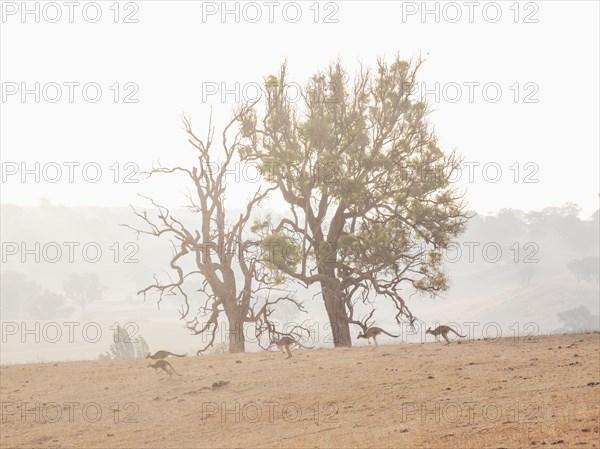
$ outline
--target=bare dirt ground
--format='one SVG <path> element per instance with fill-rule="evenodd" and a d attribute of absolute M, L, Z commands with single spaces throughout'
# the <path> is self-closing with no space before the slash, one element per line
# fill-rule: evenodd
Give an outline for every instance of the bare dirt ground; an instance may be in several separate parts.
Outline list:
<path fill-rule="evenodd" d="M 292 360 L 277 352 L 178 358 L 168 359 L 181 376 L 156 375 L 145 360 L 68 362 L 1 366 L 0 391 L 2 404 L 1 447 L 124 448 L 282 447 L 454 448 L 599 448 L 600 360 L 600 332 L 485 341 L 386 345 L 340 349 L 295 350 Z"/>

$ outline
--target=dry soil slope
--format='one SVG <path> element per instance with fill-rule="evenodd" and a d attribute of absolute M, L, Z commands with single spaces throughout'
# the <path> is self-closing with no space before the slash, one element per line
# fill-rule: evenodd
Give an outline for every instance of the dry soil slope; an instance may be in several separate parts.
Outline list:
<path fill-rule="evenodd" d="M 534 337 L 528 340 L 468 341 L 450 344 L 436 343 L 296 351 L 289 361 L 279 352 L 169 359 L 182 376 L 171 379 L 148 368 L 146 360 L 69 362 L 3 366 L 0 371 L 2 408 L 1 447 L 128 448 L 270 447 L 511 448 L 515 447 L 598 448 L 600 388 L 600 333 L 592 333 Z M 23 407 L 33 411 L 22 413 Z"/>

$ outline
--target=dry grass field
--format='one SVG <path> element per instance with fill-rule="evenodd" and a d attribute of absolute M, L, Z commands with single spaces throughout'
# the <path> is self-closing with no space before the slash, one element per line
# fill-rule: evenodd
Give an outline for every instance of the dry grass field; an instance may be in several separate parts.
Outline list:
<path fill-rule="evenodd" d="M 325 448 L 599 448 L 600 360 L 600 332 L 485 341 L 386 345 L 340 349 L 297 350 L 290 360 L 278 352 L 175 358 L 168 359 L 181 376 L 168 377 L 149 368 L 146 360 L 66 362 L 2 366 L 0 371 L 2 408 L 1 447 L 98 448 L 320 447 Z"/>

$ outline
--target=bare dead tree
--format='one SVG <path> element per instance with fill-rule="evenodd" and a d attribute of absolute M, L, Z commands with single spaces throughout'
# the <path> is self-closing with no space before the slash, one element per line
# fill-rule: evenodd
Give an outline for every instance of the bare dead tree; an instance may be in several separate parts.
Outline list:
<path fill-rule="evenodd" d="M 347 318 L 348 323 L 358 325 L 362 329 L 363 333 L 367 331 L 373 324 L 368 322 L 372 317 L 376 309 L 372 309 L 370 313 L 365 316 L 362 320 L 356 320 L 353 315 L 354 311 L 353 305 L 350 305 L 349 312 L 346 318 Z"/>
<path fill-rule="evenodd" d="M 182 116 L 183 126 L 190 144 L 196 149 L 198 165 L 191 167 L 155 167 L 147 173 L 148 177 L 159 175 L 182 175 L 193 184 L 186 206 L 197 218 L 193 227 L 186 224 L 164 205 L 157 204 L 152 198 L 145 197 L 151 204 L 153 212 L 133 208 L 134 214 L 146 225 L 142 228 L 125 225 L 140 235 L 144 234 L 159 238 L 169 238 L 173 246 L 173 254 L 168 264 L 173 274 L 166 283 L 154 275 L 155 282 L 139 291 L 140 295 L 158 294 L 158 307 L 165 296 L 177 295 L 183 299 L 179 315 L 193 335 L 208 335 L 208 342 L 197 351 L 199 355 L 212 346 L 217 340 L 220 323 L 226 320 L 230 352 L 245 352 L 244 325 L 255 322 L 258 329 L 266 329 L 273 326 L 269 318 L 274 306 L 281 301 L 289 301 L 303 312 L 302 304 L 287 291 L 284 283 L 274 283 L 269 271 L 263 267 L 259 242 L 251 239 L 246 228 L 253 215 L 253 209 L 262 202 L 274 188 L 258 189 L 249 200 L 239 218 L 229 225 L 226 219 L 226 185 L 224 177 L 235 158 L 240 142 L 240 132 L 233 129 L 240 117 L 239 113 L 226 124 L 221 136 L 221 149 L 216 151 L 217 157 L 213 154 L 214 132 L 211 116 L 206 137 L 201 139 L 194 133 L 190 119 Z M 189 291 L 189 287 L 195 279 L 200 279 L 200 286 L 192 295 Z M 202 304 L 194 311 L 191 305 L 192 296 Z M 240 113 L 247 112 L 243 107 Z M 229 142 L 231 133 L 234 138 Z"/>

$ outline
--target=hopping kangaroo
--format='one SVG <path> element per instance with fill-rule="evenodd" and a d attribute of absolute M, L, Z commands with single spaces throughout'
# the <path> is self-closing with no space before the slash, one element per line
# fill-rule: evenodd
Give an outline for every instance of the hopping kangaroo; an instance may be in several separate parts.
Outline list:
<path fill-rule="evenodd" d="M 154 360 L 162 360 L 168 357 L 168 356 L 183 357 L 186 355 L 180 355 L 172 353 L 168 351 L 160 350 L 161 351 L 157 351 L 153 356 L 149 352 L 146 358 L 150 358 Z"/>
<path fill-rule="evenodd" d="M 284 347 L 287 352 L 288 356 L 287 358 L 291 358 L 292 354 L 290 348 L 297 344 L 300 348 L 308 349 L 312 349 L 315 347 L 308 347 L 303 345 L 291 337 L 285 336 L 276 340 L 272 340 L 269 348 L 275 345 L 284 353 Z"/>
<path fill-rule="evenodd" d="M 426 334 L 430 334 L 435 336 L 437 342 L 438 341 L 440 333 L 449 345 L 450 341 L 448 338 L 448 333 L 451 332 L 455 333 L 456 335 L 460 337 L 465 338 L 466 336 L 460 334 L 450 327 L 445 325 L 440 325 L 442 326 L 438 326 L 435 330 L 431 330 L 431 328 L 427 328 Z"/>
<path fill-rule="evenodd" d="M 375 344 L 375 346 L 377 346 L 377 342 L 376 337 L 382 333 L 383 333 L 389 336 L 396 338 L 400 337 L 400 335 L 394 335 L 389 333 L 381 328 L 377 327 L 371 327 L 366 330 L 366 331 L 359 333 L 357 337 L 358 339 L 363 338 L 367 339 L 367 340 L 370 345 L 370 339 L 372 338 Z"/>
<path fill-rule="evenodd" d="M 158 374 L 158 369 L 161 369 L 167 373 L 171 378 L 173 373 L 178 374 L 176 375 L 180 376 L 182 375 L 175 371 L 175 370 L 168 361 L 164 360 L 159 360 L 154 363 L 154 364 L 151 363 L 147 366 L 155 369 L 155 373 Z"/>

